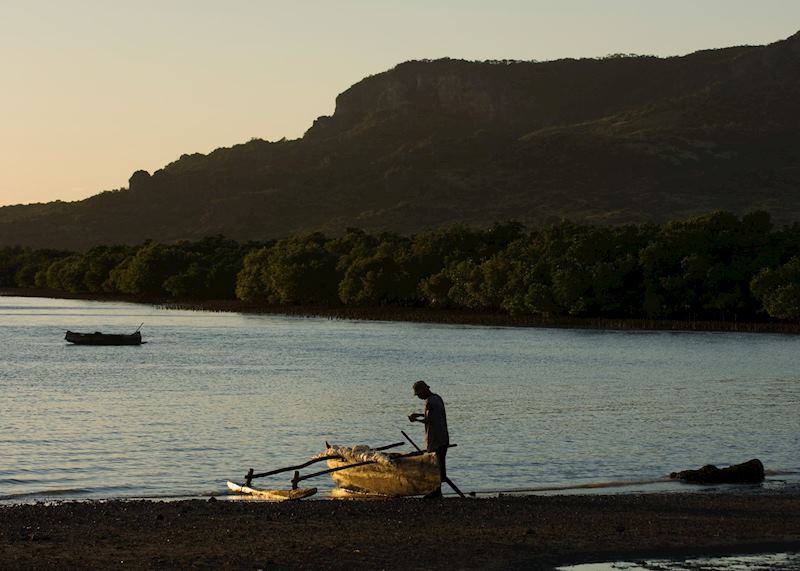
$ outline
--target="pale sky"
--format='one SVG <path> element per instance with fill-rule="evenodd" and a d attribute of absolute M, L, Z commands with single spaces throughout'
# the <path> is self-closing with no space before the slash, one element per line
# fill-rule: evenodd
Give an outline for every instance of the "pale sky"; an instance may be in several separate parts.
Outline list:
<path fill-rule="evenodd" d="M 800 0 L 329 0 L 0 0 L 0 205 L 79 199 L 124 186 L 135 169 L 157 170 L 185 153 L 206 152 L 259 138 L 270 140 L 299 138 L 318 116 L 334 113 L 335 96 L 366 76 L 385 71 L 406 60 L 435 58 L 548 60 L 625 53 L 665 56 L 684 55 L 700 49 L 772 43 L 800 31 Z"/>

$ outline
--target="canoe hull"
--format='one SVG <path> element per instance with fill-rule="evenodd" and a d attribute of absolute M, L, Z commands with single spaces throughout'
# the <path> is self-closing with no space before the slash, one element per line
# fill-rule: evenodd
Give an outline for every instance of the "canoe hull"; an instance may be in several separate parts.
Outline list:
<path fill-rule="evenodd" d="M 338 471 L 331 473 L 332 479 L 339 488 L 362 493 L 393 497 L 424 495 L 434 491 L 440 486 L 439 469 L 435 454 L 425 453 L 420 455 L 397 459 L 395 454 L 384 455 L 392 461 L 383 461 Z M 328 468 L 338 468 L 354 463 L 357 459 L 344 458 L 327 460 Z"/>
<path fill-rule="evenodd" d="M 67 331 L 65 335 L 65 340 L 71 343 L 79 345 L 104 345 L 108 346 L 115 345 L 139 345 L 143 343 L 141 333 L 138 331 L 132 334 L 105 334 L 100 332 L 88 333 L 80 333 Z"/>

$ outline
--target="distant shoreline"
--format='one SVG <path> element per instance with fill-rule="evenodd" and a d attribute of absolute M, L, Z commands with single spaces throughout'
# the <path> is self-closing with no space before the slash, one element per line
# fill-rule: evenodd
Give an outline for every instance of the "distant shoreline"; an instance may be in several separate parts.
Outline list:
<path fill-rule="evenodd" d="M 301 317 L 367 321 L 393 321 L 419 323 L 467 325 L 502 327 L 526 327 L 631 331 L 667 331 L 734 332 L 800 334 L 800 323 L 778 322 L 668 320 L 613 318 L 546 317 L 529 315 L 510 315 L 504 312 L 474 311 L 459 309 L 441 309 L 398 307 L 330 307 L 305 305 L 291 306 L 249 303 L 237 300 L 178 300 L 115 294 L 72 293 L 56 290 L 28 288 L 0 288 L 0 296 L 75 299 L 104 302 L 124 302 L 151 305 L 168 309 L 295 316 Z"/>

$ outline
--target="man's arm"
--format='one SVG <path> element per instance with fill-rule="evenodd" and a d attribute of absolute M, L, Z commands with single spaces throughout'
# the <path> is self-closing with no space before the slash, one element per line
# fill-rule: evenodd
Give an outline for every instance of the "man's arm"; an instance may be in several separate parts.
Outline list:
<path fill-rule="evenodd" d="M 408 418 L 410 422 L 420 422 L 424 423 L 425 421 L 425 414 L 421 413 L 412 413 L 408 415 Z"/>

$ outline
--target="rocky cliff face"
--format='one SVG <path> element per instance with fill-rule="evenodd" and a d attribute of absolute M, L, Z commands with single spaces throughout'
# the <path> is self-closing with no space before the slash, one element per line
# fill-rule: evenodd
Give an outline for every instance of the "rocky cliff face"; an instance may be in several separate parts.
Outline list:
<path fill-rule="evenodd" d="M 203 155 L 187 155 L 151 175 L 141 170 L 131 177 L 129 191 L 102 194 L 77 203 L 0 208 L 0 243 L 85 248 L 94 244 L 189 239 L 220 233 L 239 239 L 262 239 L 315 230 L 335 233 L 349 226 L 405 232 L 456 222 L 478 225 L 512 219 L 534 226 L 563 216 L 601 223 L 669 219 L 721 208 L 740 214 L 757 209 L 768 210 L 778 223 L 800 221 L 800 34 L 768 46 L 708 50 L 677 58 L 632 57 L 544 62 L 413 61 L 360 81 L 337 98 L 334 116 L 319 118 L 301 140 L 275 142 L 255 141 Z"/>
<path fill-rule="evenodd" d="M 776 45 L 770 50 L 748 47 L 701 52 L 682 58 L 624 57 L 601 60 L 564 60 L 552 62 L 472 62 L 449 60 L 406 62 L 389 71 L 364 79 L 337 97 L 335 116 L 322 118 L 308 133 L 311 137 L 338 134 L 399 115 L 446 115 L 472 122 L 477 126 L 510 129 L 522 132 L 595 120 L 629 110 L 683 98 L 742 77 L 752 77 L 766 67 L 783 68 L 782 46 Z"/>

